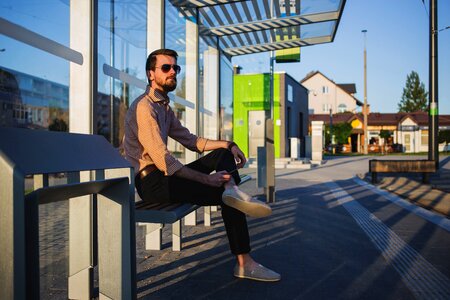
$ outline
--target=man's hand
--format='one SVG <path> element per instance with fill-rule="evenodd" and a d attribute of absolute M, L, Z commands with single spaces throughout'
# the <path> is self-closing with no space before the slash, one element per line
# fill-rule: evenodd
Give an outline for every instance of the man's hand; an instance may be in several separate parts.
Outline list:
<path fill-rule="evenodd" d="M 232 153 L 234 157 L 236 162 L 237 168 L 241 168 L 244 167 L 244 166 L 247 161 L 244 154 L 236 144 L 232 146 L 230 150 Z"/>
<path fill-rule="evenodd" d="M 221 186 L 230 180 L 232 176 L 226 171 L 220 171 L 213 174 L 205 174 L 195 170 L 188 168 L 190 167 L 183 166 L 181 169 L 174 173 L 174 175 L 180 177 L 196 181 L 210 186 L 219 187 Z"/>
<path fill-rule="evenodd" d="M 207 181 L 206 184 L 211 186 L 218 187 L 222 186 L 223 184 L 227 182 L 231 179 L 231 175 L 226 171 L 221 171 L 211 174 L 207 177 Z"/>

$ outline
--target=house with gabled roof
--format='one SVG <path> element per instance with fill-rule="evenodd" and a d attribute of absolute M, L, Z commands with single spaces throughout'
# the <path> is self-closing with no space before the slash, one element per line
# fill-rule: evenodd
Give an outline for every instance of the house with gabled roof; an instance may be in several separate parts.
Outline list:
<path fill-rule="evenodd" d="M 429 131 L 428 127 L 429 117 L 427 112 L 414 112 L 412 113 L 370 113 L 368 116 L 368 124 L 367 128 L 369 145 L 368 146 L 368 152 L 376 152 L 380 151 L 380 146 L 387 144 L 391 145 L 395 144 L 399 144 L 402 150 L 409 153 L 428 152 L 428 135 Z M 355 114 L 347 112 L 348 113 L 331 114 L 315 114 L 309 116 L 309 121 L 322 121 L 326 124 L 350 123 L 352 126 L 352 133 L 349 139 L 347 152 L 363 152 L 364 130 L 362 113 Z M 438 123 L 439 125 L 439 130 L 450 130 L 450 115 L 440 115 Z M 380 136 L 381 130 L 388 130 L 393 133 L 389 141 L 384 141 Z M 439 151 L 444 151 L 445 144 L 439 144 Z"/>
<path fill-rule="evenodd" d="M 299 82 L 309 90 L 308 98 L 309 114 L 324 114 L 332 112 L 333 114 L 338 113 L 349 112 L 356 113 L 363 104 L 354 96 L 356 93 L 356 86 L 352 83 L 338 84 L 323 74 L 319 71 L 313 71 L 306 75 L 306 77 Z"/>

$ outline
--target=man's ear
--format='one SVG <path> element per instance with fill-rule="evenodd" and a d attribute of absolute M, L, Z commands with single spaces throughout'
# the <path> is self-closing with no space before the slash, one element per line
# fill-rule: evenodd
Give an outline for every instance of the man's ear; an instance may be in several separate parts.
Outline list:
<path fill-rule="evenodd" d="M 148 70 L 147 72 L 147 76 L 149 80 L 149 81 L 153 81 L 155 78 L 154 71 L 152 70 Z"/>

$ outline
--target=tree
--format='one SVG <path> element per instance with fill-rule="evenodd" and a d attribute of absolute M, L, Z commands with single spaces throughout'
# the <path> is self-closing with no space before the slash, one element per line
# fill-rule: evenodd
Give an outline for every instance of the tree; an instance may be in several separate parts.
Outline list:
<path fill-rule="evenodd" d="M 441 143 L 445 143 L 446 145 L 447 146 L 450 142 L 450 130 L 440 130 L 438 133 L 438 142 Z"/>
<path fill-rule="evenodd" d="M 391 136 L 392 136 L 392 132 L 391 131 L 382 129 L 380 132 L 379 136 L 384 140 L 382 147 L 382 153 L 384 152 L 386 143 Z"/>
<path fill-rule="evenodd" d="M 333 125 L 333 132 L 336 138 L 337 143 L 341 145 L 346 144 L 348 143 L 348 139 L 350 136 L 353 128 L 350 123 L 340 123 Z"/>
<path fill-rule="evenodd" d="M 68 126 L 66 122 L 62 119 L 55 118 L 52 123 L 48 126 L 48 129 L 51 131 L 62 131 L 67 132 L 68 130 Z"/>
<path fill-rule="evenodd" d="M 424 111 L 428 111 L 428 92 L 425 91 L 424 83 L 421 82 L 418 74 L 413 70 L 407 77 L 406 81 L 406 85 L 403 91 L 402 99 L 398 105 L 399 112 L 409 112 Z"/>

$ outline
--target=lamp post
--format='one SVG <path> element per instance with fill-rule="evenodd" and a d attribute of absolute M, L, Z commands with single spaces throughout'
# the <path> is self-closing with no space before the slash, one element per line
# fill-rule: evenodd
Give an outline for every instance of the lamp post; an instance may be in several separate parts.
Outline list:
<path fill-rule="evenodd" d="M 429 41 L 429 144 L 428 159 L 434 161 L 435 161 L 436 169 L 440 168 L 439 167 L 438 130 L 439 132 L 438 115 L 439 117 L 438 108 L 438 42 L 437 29 L 438 19 L 437 0 L 430 0 L 430 19 L 429 28 L 430 32 Z"/>
<path fill-rule="evenodd" d="M 270 56 L 270 71 L 269 75 L 270 79 L 269 109 L 266 110 L 265 127 L 265 140 L 266 162 L 266 186 L 265 190 L 266 196 L 266 202 L 271 203 L 275 202 L 275 160 L 274 137 L 274 122 L 273 124 L 274 116 L 274 64 L 275 58 L 274 51 L 271 51 Z"/>
<path fill-rule="evenodd" d="M 335 138 L 333 130 L 333 118 L 332 111 L 331 107 L 329 111 L 330 121 L 330 125 L 329 129 L 330 133 L 330 142 L 332 150 L 332 152 L 334 155 L 336 151 L 335 146 Z"/>
<path fill-rule="evenodd" d="M 363 145 L 364 149 L 364 154 L 367 155 L 368 153 L 368 141 L 367 120 L 367 61 L 366 40 L 366 36 L 367 30 L 361 30 L 364 35 L 364 103 L 363 107 L 364 137 L 364 141 Z"/>

